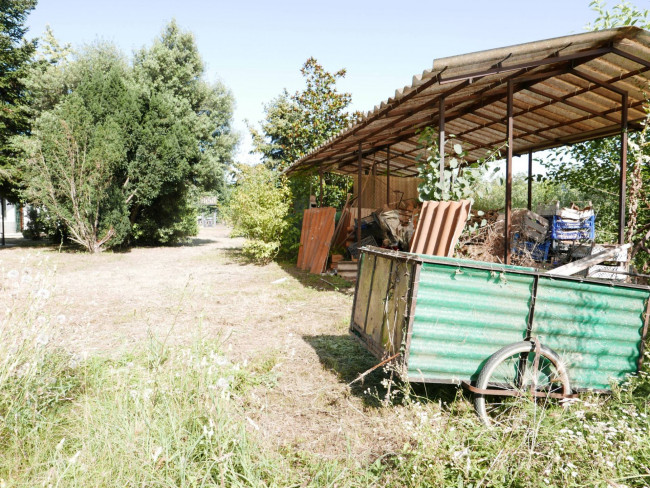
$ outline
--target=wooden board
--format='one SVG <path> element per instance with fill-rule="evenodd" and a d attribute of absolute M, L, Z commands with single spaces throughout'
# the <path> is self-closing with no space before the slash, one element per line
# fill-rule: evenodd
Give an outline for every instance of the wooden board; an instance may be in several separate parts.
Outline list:
<path fill-rule="evenodd" d="M 387 201 L 387 182 L 385 176 L 362 175 L 362 207 L 377 209 L 388 203 L 398 202 L 400 199 L 404 200 L 413 199 L 417 200 L 419 196 L 418 186 L 422 179 L 414 177 L 407 178 L 391 176 L 390 181 L 390 201 Z M 358 177 L 354 176 L 354 195 L 358 197 L 358 186 L 357 181 Z"/>
<path fill-rule="evenodd" d="M 368 301 L 368 311 L 366 323 L 366 332 L 377 344 L 381 344 L 382 327 L 386 316 L 386 309 L 389 292 L 390 279 L 392 272 L 393 263 L 391 259 L 377 257 L 376 266 L 372 289 Z"/>
<path fill-rule="evenodd" d="M 396 261 L 391 278 L 391 285 L 389 305 L 387 308 L 385 323 L 382 333 L 381 342 L 388 355 L 392 355 L 399 352 L 404 336 L 405 328 L 407 324 L 407 308 L 409 295 L 411 275 L 414 271 L 414 265 L 405 263 L 400 261 Z"/>
<path fill-rule="evenodd" d="M 361 265 L 361 274 L 359 278 L 358 288 L 356 293 L 355 304 L 355 309 L 353 313 L 353 321 L 362 332 L 365 328 L 368 301 L 373 279 L 373 274 L 375 266 L 376 258 L 374 255 L 364 255 Z"/>

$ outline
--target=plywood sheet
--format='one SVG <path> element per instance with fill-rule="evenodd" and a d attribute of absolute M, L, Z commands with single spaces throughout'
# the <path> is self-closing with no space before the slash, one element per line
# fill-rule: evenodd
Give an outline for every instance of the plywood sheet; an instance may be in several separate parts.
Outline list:
<path fill-rule="evenodd" d="M 362 175 L 362 207 L 377 209 L 388 203 L 397 202 L 400 200 L 415 199 L 419 198 L 418 185 L 422 180 L 419 178 L 390 177 L 390 201 L 387 201 L 387 180 L 386 176 Z M 359 187 L 357 183 L 358 177 L 355 177 L 354 184 L 354 195 L 358 197 L 358 189 Z"/>

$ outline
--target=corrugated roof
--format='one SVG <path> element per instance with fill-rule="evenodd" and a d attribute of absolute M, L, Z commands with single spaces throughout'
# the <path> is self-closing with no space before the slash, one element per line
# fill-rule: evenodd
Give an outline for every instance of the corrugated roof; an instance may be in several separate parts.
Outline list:
<path fill-rule="evenodd" d="M 386 170 L 387 150 L 390 146 L 390 167 L 392 175 L 411 176 L 417 175 L 416 158 L 420 150 L 417 143 L 418 131 L 425 127 L 438 125 L 440 98 L 444 99 L 445 134 L 453 134 L 467 151 L 469 162 L 484 158 L 487 152 L 502 145 L 506 139 L 506 99 L 508 82 L 512 81 L 514 89 L 514 154 L 521 154 L 620 133 L 622 93 L 628 93 L 628 121 L 633 125 L 645 117 L 643 106 L 650 79 L 650 33 L 636 27 L 619 28 L 557 38 L 434 60 L 432 69 L 414 77 L 411 85 L 396 91 L 394 95 L 361 117 L 347 128 L 296 162 L 287 170 L 287 174 L 322 168 L 326 171 L 348 174 L 357 172 L 358 148 L 361 142 L 364 169 L 376 165 L 378 175 Z"/>

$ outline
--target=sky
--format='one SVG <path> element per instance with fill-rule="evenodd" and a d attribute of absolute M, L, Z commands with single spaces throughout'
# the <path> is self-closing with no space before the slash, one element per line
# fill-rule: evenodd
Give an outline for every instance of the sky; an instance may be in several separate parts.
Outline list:
<path fill-rule="evenodd" d="M 236 160 L 253 164 L 260 157 L 249 154 L 251 145 L 246 123 L 257 123 L 264 118 L 264 106 L 286 89 L 291 93 L 304 87 L 299 68 L 312 55 L 329 71 L 347 70 L 346 78 L 338 83 L 340 90 L 352 93 L 352 110 L 367 111 L 394 94 L 395 90 L 411 83 L 412 76 L 432 67 L 433 59 L 583 32 L 596 15 L 589 9 L 589 0 L 439 0 L 403 2 L 379 0 L 275 1 L 165 0 L 40 0 L 28 19 L 28 37 L 39 37 L 49 24 L 58 40 L 74 47 L 100 40 L 113 42 L 125 52 L 130 53 L 150 44 L 167 22 L 175 18 L 181 27 L 194 33 L 199 51 L 206 65 L 208 81 L 220 80 L 233 92 L 236 102 L 234 127 L 242 137 Z M 632 0 L 637 7 L 650 8 L 650 0 Z M 522 160 L 514 163 L 514 171 L 522 171 L 527 163 Z"/>

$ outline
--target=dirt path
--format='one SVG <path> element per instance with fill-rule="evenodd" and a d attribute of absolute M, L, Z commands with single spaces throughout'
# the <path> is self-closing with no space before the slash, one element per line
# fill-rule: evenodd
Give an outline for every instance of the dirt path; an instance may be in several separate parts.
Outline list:
<path fill-rule="evenodd" d="M 405 440 L 395 421 L 396 409 L 378 409 L 362 392 L 364 386 L 348 387 L 347 383 L 376 361 L 348 338 L 347 329 L 352 302 L 350 290 L 337 290 L 318 276 L 300 272 L 292 266 L 281 266 L 275 263 L 262 267 L 244 263 L 239 255 L 241 240 L 229 238 L 226 227 L 202 229 L 198 237 L 186 246 L 134 249 L 126 253 L 106 253 L 96 256 L 74 253 L 59 253 L 56 248 L 33 248 L 18 246 L 0 250 L 0 270 L 4 277 L 34 273 L 34 266 L 55 267 L 54 284 L 50 282 L 52 313 L 59 318 L 56 341 L 69 350 L 78 353 L 115 355 L 140 348 L 153 336 L 169 343 L 187 343 L 199 337 L 219 337 L 232 360 L 271 358 L 279 375 L 277 386 L 271 389 L 259 389 L 245 409 L 252 430 L 273 447 L 313 452 L 329 457 L 346 457 L 352 452 L 358 460 L 366 460 L 399 449 Z"/>

